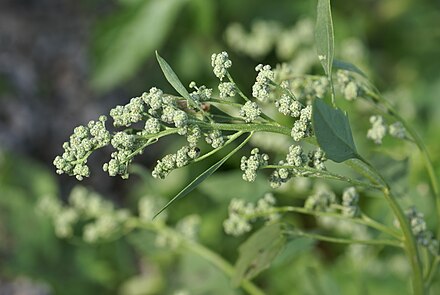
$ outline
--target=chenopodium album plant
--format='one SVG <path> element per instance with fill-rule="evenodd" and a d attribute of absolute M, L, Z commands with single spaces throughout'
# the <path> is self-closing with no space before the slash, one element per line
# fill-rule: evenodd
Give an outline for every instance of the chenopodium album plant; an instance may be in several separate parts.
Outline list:
<path fill-rule="evenodd" d="M 73 224 L 83 218 L 95 221 L 84 228 L 84 240 L 91 242 L 117 236 L 117 232 L 122 232 L 138 227 L 162 232 L 160 241 L 176 245 L 185 241 L 191 245 L 191 249 L 211 261 L 233 278 L 236 285 L 240 285 L 251 294 L 264 293 L 249 280 L 269 266 L 289 238 L 301 236 L 328 242 L 385 246 L 400 248 L 406 253 L 412 272 L 411 286 L 414 294 L 426 294 L 436 273 L 440 259 L 438 237 L 428 229 L 423 215 L 413 207 L 402 208 L 386 179 L 356 148 L 347 113 L 337 107 L 337 92 L 348 101 L 363 100 L 373 105 L 380 112 L 370 118 L 371 127 L 366 133 L 367 138 L 380 145 L 387 133 L 399 140 L 409 141 L 418 147 L 424 158 L 437 208 L 437 218 L 440 218 L 440 192 L 433 166 L 423 142 L 414 130 L 354 65 L 334 59 L 334 41 L 330 4 L 328 0 L 319 0 L 315 36 L 318 58 L 325 72 L 325 76 L 286 77 L 286 67 L 256 66 L 256 81 L 252 88 L 252 95 L 246 95 L 234 81 L 232 74 L 232 62 L 226 52 L 213 54 L 211 59 L 214 75 L 219 79 L 218 92 L 191 81 L 188 91 L 166 61 L 157 53 L 157 59 L 166 78 L 180 96 L 168 94 L 154 87 L 140 96 L 131 99 L 128 104 L 116 107 L 109 112 L 114 125 L 119 131 L 111 132 L 106 128 L 107 116 L 102 116 L 84 126 L 76 127 L 68 142 L 63 145 L 64 153 L 53 160 L 58 172 L 74 176 L 79 180 L 89 176 L 88 158 L 95 150 L 111 145 L 114 149 L 111 158 L 102 168 L 110 175 L 128 178 L 130 165 L 135 157 L 163 137 L 174 135 L 184 137 L 186 143 L 174 153 L 166 155 L 158 161 L 151 174 L 155 178 L 163 179 L 176 169 L 202 161 L 237 142 L 228 154 L 196 178 L 160 210 L 154 212 L 149 200 L 140 201 L 140 216 L 136 218 L 126 211 L 118 211 L 94 197 L 84 198 L 74 193 L 69 207 L 63 208 L 60 204 L 44 205 L 55 221 L 57 233 L 61 236 L 70 236 Z M 163 213 L 156 224 L 151 220 L 176 200 L 185 196 L 216 171 L 233 155 L 239 152 L 254 135 L 260 132 L 278 134 L 288 138 L 291 144 L 281 159 L 275 160 L 268 154 L 256 147 L 241 157 L 240 167 L 244 181 L 254 182 L 260 170 L 269 170 L 268 179 L 272 188 L 276 189 L 295 177 L 340 181 L 347 184 L 340 201 L 330 190 L 319 190 L 305 200 L 303 207 L 278 206 L 274 194 L 268 193 L 256 203 L 249 203 L 237 198 L 230 203 L 228 219 L 224 221 L 224 232 L 236 236 L 251 231 L 255 220 L 264 220 L 266 225 L 251 236 L 240 248 L 240 254 L 235 270 L 219 256 L 193 241 L 195 229 L 187 225 L 186 234 L 176 234 L 175 230 L 165 226 Z M 292 227 L 283 221 L 283 216 L 289 212 L 343 220 L 375 230 L 389 238 L 384 239 L 374 238 L 352 239 L 320 235 Z M 359 196 L 381 192 L 395 218 L 395 225 L 380 223 L 365 214 L 359 204 Z M 357 177 L 343 175 L 326 169 L 328 161 L 342 163 L 357 173 Z M 206 142 L 211 148 L 203 151 L 201 141 Z M 384 116 L 393 121 L 391 125 L 387 125 Z M 339 69 L 334 81 L 333 68 Z M 199 221 L 190 220 L 193 225 Z"/>

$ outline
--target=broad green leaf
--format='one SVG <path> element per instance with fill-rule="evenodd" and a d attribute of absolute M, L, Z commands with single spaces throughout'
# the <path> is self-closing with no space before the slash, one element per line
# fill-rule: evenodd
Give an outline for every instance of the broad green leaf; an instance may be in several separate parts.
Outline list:
<path fill-rule="evenodd" d="M 351 63 L 339 60 L 333 60 L 333 66 L 338 69 L 344 70 L 359 74 L 365 78 L 368 78 L 367 75 L 356 66 Z"/>
<path fill-rule="evenodd" d="M 130 5 L 127 9 L 133 12 L 129 16 L 124 18 L 115 25 L 113 21 L 101 35 L 97 36 L 97 40 L 95 45 L 101 49 L 96 53 L 97 59 L 92 79 L 92 84 L 95 89 L 103 91 L 107 90 L 121 83 L 129 78 L 136 73 L 143 64 L 144 60 L 153 54 L 155 49 L 159 48 L 165 40 L 171 30 L 181 8 L 187 0 L 152 0 L 148 1 L 140 1 L 134 5 Z"/>
<path fill-rule="evenodd" d="M 239 150 L 248 142 L 252 135 L 252 132 L 244 141 L 233 150 L 229 153 L 223 158 L 206 170 L 196 178 L 182 190 L 173 198 L 157 213 L 154 215 L 153 219 L 156 217 L 166 209 L 174 202 L 182 198 L 188 194 L 192 191 L 217 170 L 234 154 Z"/>
<path fill-rule="evenodd" d="M 270 266 L 272 262 L 283 248 L 286 242 L 282 229 L 283 225 L 279 223 L 275 223 L 264 227 L 257 231 L 242 244 L 239 249 L 239 257 L 236 264 L 236 273 L 233 281 L 233 285 L 238 286 L 243 279 L 251 279 Z"/>
<path fill-rule="evenodd" d="M 317 11 L 317 18 L 315 30 L 315 40 L 317 52 L 320 61 L 322 65 L 327 76 L 331 76 L 333 60 L 334 52 L 334 36 L 332 19 L 331 12 L 330 0 L 318 0 Z"/>
<path fill-rule="evenodd" d="M 336 162 L 342 162 L 351 158 L 358 158 L 358 153 L 357 153 L 347 115 L 340 110 L 329 106 L 321 99 L 315 99 L 313 103 L 313 108 L 312 119 L 314 131 L 319 145 L 324 151 L 328 158 Z"/>
<path fill-rule="evenodd" d="M 198 104 L 192 99 L 189 93 L 171 67 L 159 54 L 156 50 L 156 57 L 161 68 L 167 80 L 171 85 L 181 96 L 187 100 L 189 105 L 193 106 L 198 108 Z"/>

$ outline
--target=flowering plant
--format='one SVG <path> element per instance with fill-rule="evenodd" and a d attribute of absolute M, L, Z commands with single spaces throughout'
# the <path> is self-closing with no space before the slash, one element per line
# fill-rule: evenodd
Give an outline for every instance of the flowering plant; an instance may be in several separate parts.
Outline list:
<path fill-rule="evenodd" d="M 154 178 L 163 179 L 176 169 L 202 161 L 236 144 L 226 155 L 202 173 L 158 211 L 150 198 L 139 202 L 139 217 L 134 217 L 126 210 L 117 210 L 97 197 L 84 192 L 71 194 L 70 206 L 64 207 L 49 200 L 42 207 L 53 217 L 58 235 L 67 237 L 72 235 L 72 225 L 81 220 L 91 221 L 83 228 L 83 238 L 89 242 L 118 237 L 123 233 L 140 227 L 160 233 L 157 242 L 175 247 L 181 244 L 207 258 L 233 278 L 233 282 L 253 294 L 263 293 L 250 280 L 267 267 L 291 238 L 304 237 L 334 243 L 373 245 L 399 248 L 405 251 L 411 268 L 413 294 L 425 294 L 429 288 L 440 262 L 438 236 L 429 230 L 422 214 L 413 207 L 403 208 L 388 180 L 357 148 L 347 112 L 337 107 L 341 98 L 349 102 L 363 101 L 376 107 L 381 112 L 370 117 L 371 128 L 366 131 L 367 138 L 379 145 L 387 134 L 398 140 L 414 143 L 423 154 L 437 208 L 437 218 L 440 218 L 440 195 L 438 183 L 428 153 L 417 133 L 367 79 L 365 74 L 354 65 L 334 59 L 334 41 L 330 4 L 329 0 L 319 0 L 315 36 L 318 58 L 325 72 L 323 76 L 292 76 L 290 66 L 274 67 L 260 64 L 256 66 L 256 81 L 252 88 L 252 96 L 245 94 L 234 80 L 232 63 L 227 52 L 213 54 L 211 60 L 213 71 L 219 82 L 217 90 L 191 82 L 189 92 L 166 61 L 157 53 L 157 60 L 166 78 L 179 95 L 168 94 L 154 87 L 124 105 L 113 108 L 109 114 L 117 131 L 111 132 L 106 128 L 107 116 L 102 116 L 97 120 L 76 128 L 68 141 L 63 145 L 64 153 L 53 160 L 58 172 L 74 176 L 79 180 L 89 176 L 88 158 L 95 150 L 111 145 L 114 150 L 109 161 L 102 168 L 111 176 L 129 177 L 130 167 L 135 157 L 162 138 L 174 135 L 185 138 L 185 144 L 176 151 L 158 160 L 151 174 Z M 261 147 L 255 147 L 248 153 L 243 153 L 239 166 L 244 181 L 254 182 L 259 172 L 269 171 L 267 178 L 274 191 L 266 194 L 255 203 L 233 198 L 229 206 L 229 215 L 223 225 L 226 233 L 237 236 L 250 232 L 258 221 L 264 221 L 264 226 L 253 234 L 240 248 L 239 258 L 234 269 L 220 257 L 195 242 L 197 218 L 184 219 L 176 230 L 165 225 L 165 215 L 158 215 L 174 202 L 187 195 L 254 139 L 261 132 L 269 139 L 274 135 L 286 138 L 289 143 L 281 153 L 265 152 Z M 302 206 L 278 206 L 274 193 L 288 182 L 297 177 L 342 182 L 346 185 L 340 197 L 326 187 L 319 187 L 303 201 Z M 285 215 L 293 213 L 315 216 L 323 228 L 340 226 L 342 220 L 358 227 L 348 238 L 330 236 L 308 231 L 287 223 Z M 395 218 L 395 226 L 375 220 L 364 212 L 361 205 L 362 198 L 380 192 Z M 394 122 L 387 126 L 385 116 Z M 343 165 L 350 173 L 340 172 Z M 334 68 L 338 69 L 335 81 L 333 73 Z M 366 229 L 374 230 L 375 235 L 371 235 Z M 158 216 L 157 222 L 151 219 Z"/>

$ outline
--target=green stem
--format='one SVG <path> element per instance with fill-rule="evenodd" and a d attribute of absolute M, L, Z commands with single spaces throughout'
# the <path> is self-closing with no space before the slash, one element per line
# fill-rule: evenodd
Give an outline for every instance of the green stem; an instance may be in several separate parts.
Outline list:
<path fill-rule="evenodd" d="M 374 245 L 378 245 L 382 246 L 384 245 L 401 248 L 402 247 L 401 243 L 391 240 L 380 239 L 372 240 L 368 240 L 348 239 L 331 237 L 318 234 L 302 232 L 303 231 L 292 231 L 294 232 L 289 232 L 293 235 L 297 236 L 310 238 L 328 242 L 336 243 L 349 244 L 355 244 Z"/>
<path fill-rule="evenodd" d="M 313 211 L 302 207 L 286 206 L 280 207 L 273 208 L 263 212 L 259 212 L 254 214 L 244 216 L 248 219 L 254 219 L 260 217 L 266 216 L 275 213 L 280 213 L 291 212 L 314 216 L 317 217 L 330 217 L 340 219 L 347 220 L 354 223 L 363 225 L 368 226 L 377 230 L 383 233 L 390 235 L 394 237 L 399 241 L 402 239 L 400 235 L 396 234 L 393 230 L 383 225 L 378 223 L 371 219 L 368 220 L 362 217 L 360 218 L 349 218 L 338 213 L 330 212 Z"/>
<path fill-rule="evenodd" d="M 255 132 L 268 132 L 282 134 L 290 136 L 291 129 L 283 126 L 277 126 L 266 124 L 262 124 L 244 123 L 240 124 L 216 123 L 210 123 L 197 121 L 197 124 L 202 127 L 213 129 L 218 129 L 226 131 L 232 131 Z"/>
<path fill-rule="evenodd" d="M 197 255 L 203 258 L 211 263 L 221 271 L 231 278 L 235 275 L 235 268 L 228 262 L 216 253 L 211 250 L 203 245 L 193 240 L 188 239 L 178 232 L 171 228 L 170 228 L 163 224 L 159 223 L 145 223 L 138 221 L 134 223 L 137 228 L 150 230 L 155 232 L 159 234 L 164 234 L 171 237 L 177 237 L 181 243 L 180 245 L 184 247 L 187 251 L 192 252 Z M 248 294 L 255 295 L 262 295 L 266 294 L 263 291 L 250 281 L 246 279 L 241 281 L 241 286 Z"/>
<path fill-rule="evenodd" d="M 365 221 L 368 225 L 374 228 L 378 229 L 378 230 L 393 236 L 399 239 L 400 240 L 402 239 L 401 235 L 395 230 L 386 226 L 379 222 L 371 218 L 365 214 L 363 213 L 361 213 L 361 219 Z"/>
<path fill-rule="evenodd" d="M 409 259 L 412 270 L 412 284 L 414 295 L 420 295 L 425 294 L 424 289 L 423 278 L 422 273 L 421 262 L 415 238 L 412 233 L 411 228 L 407 219 L 403 211 L 399 205 L 396 200 L 392 195 L 389 187 L 385 187 L 383 190 L 384 195 L 386 200 L 389 204 L 397 219 L 402 230 L 404 236 L 404 240 L 405 250 L 407 255 Z"/>
<path fill-rule="evenodd" d="M 234 141 L 244 133 L 240 131 L 230 136 L 230 138 L 220 147 L 216 148 L 205 154 L 195 159 L 193 162 L 198 162 L 203 160 L 209 157 L 225 147 Z"/>
<path fill-rule="evenodd" d="M 303 176 L 307 177 L 311 177 L 328 179 L 335 180 L 343 181 L 354 185 L 366 187 L 372 189 L 381 189 L 381 186 L 369 184 L 355 179 L 334 173 L 324 170 L 319 170 L 309 167 L 301 167 L 289 165 L 267 165 L 259 168 L 262 169 L 278 169 L 282 168 L 289 169 L 293 169 L 298 171 L 312 173 Z"/>

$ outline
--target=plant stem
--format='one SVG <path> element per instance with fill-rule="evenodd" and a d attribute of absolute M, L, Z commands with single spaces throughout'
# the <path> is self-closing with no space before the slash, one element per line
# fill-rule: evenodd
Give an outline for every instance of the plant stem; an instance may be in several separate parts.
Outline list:
<path fill-rule="evenodd" d="M 185 237 L 181 234 L 173 229 L 161 223 L 152 223 L 154 222 L 145 223 L 138 220 L 134 221 L 135 227 L 148 230 L 153 231 L 159 234 L 164 234 L 171 237 L 177 237 L 181 243 L 180 245 L 184 247 L 187 251 L 192 252 L 197 255 L 205 259 L 211 263 L 226 275 L 232 279 L 235 274 L 235 270 L 233 266 L 219 255 L 203 245 L 195 241 L 189 239 Z M 263 291 L 250 281 L 244 278 L 241 282 L 241 286 L 248 294 L 255 295 L 262 295 L 266 294 Z"/>
<path fill-rule="evenodd" d="M 302 237 L 305 237 L 333 243 L 354 244 L 374 245 L 378 245 L 382 246 L 384 245 L 401 248 L 402 246 L 400 243 L 392 240 L 366 240 L 348 239 L 331 237 L 318 234 L 302 232 L 303 231 L 292 231 L 294 232 L 289 232 L 290 234 Z"/>

